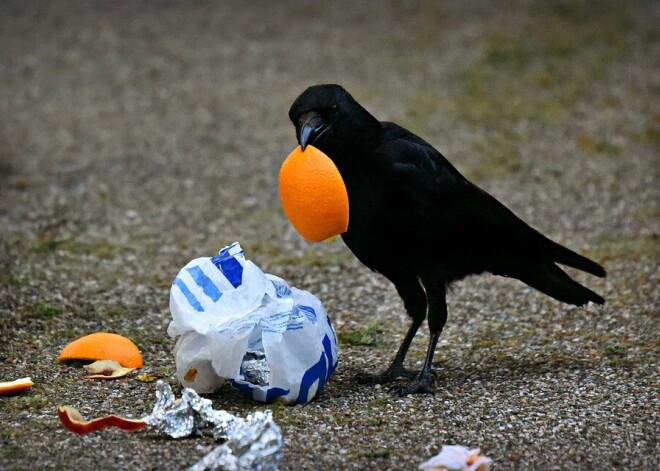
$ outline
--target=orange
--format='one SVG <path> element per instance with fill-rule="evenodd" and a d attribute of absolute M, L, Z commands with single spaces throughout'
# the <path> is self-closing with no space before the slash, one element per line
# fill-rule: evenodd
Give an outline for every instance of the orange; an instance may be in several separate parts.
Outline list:
<path fill-rule="evenodd" d="M 112 333 L 99 332 L 90 334 L 80 338 L 68 344 L 62 351 L 58 358 L 58 362 L 73 360 L 115 360 L 123 366 L 131 368 L 141 368 L 143 365 L 142 355 L 136 345 L 129 339 L 120 335 Z"/>
<path fill-rule="evenodd" d="M 338 169 L 329 157 L 319 150 L 310 145 L 303 152 L 300 146 L 294 149 L 282 164 L 279 177 L 279 189 L 284 211 L 294 228 L 306 239 L 312 242 L 319 242 L 347 231 L 349 219 L 349 206 L 347 190 Z"/>
<path fill-rule="evenodd" d="M 12 381 L 4 382 L 0 382 L 0 395 L 9 395 L 16 394 L 22 391 L 31 387 L 34 383 L 32 382 L 30 377 L 26 377 Z"/>

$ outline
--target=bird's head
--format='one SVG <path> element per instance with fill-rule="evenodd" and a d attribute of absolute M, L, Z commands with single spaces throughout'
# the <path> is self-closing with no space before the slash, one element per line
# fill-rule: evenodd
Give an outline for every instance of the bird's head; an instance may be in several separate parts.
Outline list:
<path fill-rule="evenodd" d="M 296 136 L 303 150 L 310 144 L 318 148 L 332 157 L 333 150 L 341 150 L 368 143 L 371 139 L 376 139 L 380 130 L 380 122 L 354 100 L 352 96 L 339 85 L 327 84 L 309 87 L 295 100 L 289 111 L 289 116 L 296 129 Z"/>

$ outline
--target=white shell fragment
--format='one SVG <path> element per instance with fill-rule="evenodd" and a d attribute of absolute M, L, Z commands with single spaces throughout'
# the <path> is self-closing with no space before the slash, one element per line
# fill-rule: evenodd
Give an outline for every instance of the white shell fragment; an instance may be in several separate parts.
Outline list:
<path fill-rule="evenodd" d="M 137 368 L 129 368 L 121 366 L 119 363 L 113 360 L 98 360 L 82 367 L 91 375 L 85 377 L 88 379 L 105 380 L 115 379 L 127 376 Z"/>
<path fill-rule="evenodd" d="M 418 469 L 426 471 L 489 471 L 493 462 L 490 458 L 479 455 L 479 448 L 471 449 L 457 445 L 443 445 L 441 451 L 435 456 L 419 465 Z"/>

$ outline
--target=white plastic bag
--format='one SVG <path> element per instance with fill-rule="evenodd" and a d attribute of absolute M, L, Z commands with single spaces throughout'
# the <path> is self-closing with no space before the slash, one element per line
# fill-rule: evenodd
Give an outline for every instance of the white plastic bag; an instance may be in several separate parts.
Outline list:
<path fill-rule="evenodd" d="M 237 242 L 219 251 L 218 256 L 197 258 L 188 263 L 179 273 L 173 283 L 170 293 L 170 308 L 173 319 L 168 328 L 168 335 L 179 338 L 174 349 L 178 379 L 183 386 L 192 388 L 201 394 L 215 391 L 227 381 L 246 396 L 260 401 L 271 402 L 278 399 L 286 403 L 308 403 L 321 389 L 337 367 L 337 342 L 335 332 L 321 302 L 312 294 L 289 286 L 280 278 L 263 272 L 252 262 L 245 260 L 243 251 Z"/>

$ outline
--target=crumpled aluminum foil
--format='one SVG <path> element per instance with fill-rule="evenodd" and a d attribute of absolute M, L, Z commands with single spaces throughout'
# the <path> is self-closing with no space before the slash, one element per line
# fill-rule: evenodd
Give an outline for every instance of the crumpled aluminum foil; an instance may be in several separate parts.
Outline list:
<path fill-rule="evenodd" d="M 168 383 L 157 381 L 157 398 L 152 413 L 142 419 L 157 431 L 164 433 L 174 438 L 179 438 L 194 435 L 201 435 L 203 429 L 212 427 L 215 440 L 228 440 L 224 444 L 217 447 L 189 469 L 193 471 L 215 470 L 238 471 L 275 471 L 283 456 L 283 441 L 280 428 L 274 421 L 270 410 L 253 412 L 243 419 L 225 411 L 213 410 L 211 401 L 201 397 L 192 389 L 186 387 L 182 392 L 182 397 L 177 401 Z"/>
<path fill-rule="evenodd" d="M 181 399 L 177 400 L 168 384 L 162 381 L 157 381 L 157 399 L 151 414 L 143 418 L 151 427 L 174 438 L 186 437 L 194 434 L 200 435 L 203 428 L 211 427 L 222 431 L 214 434 L 215 439 L 227 438 L 234 425 L 243 420 L 225 411 L 217 411 L 212 408 L 212 401 L 201 397 L 193 390 L 189 388 L 183 389 Z"/>
<path fill-rule="evenodd" d="M 241 365 L 240 372 L 248 382 L 261 386 L 267 386 L 269 383 L 270 368 L 264 352 L 257 350 L 248 350 L 244 356 Z"/>
<path fill-rule="evenodd" d="M 227 442 L 217 447 L 188 470 L 191 471 L 209 471 L 213 470 L 236 471 L 277 471 L 277 466 L 283 455 L 283 443 L 280 428 L 273 420 L 271 410 L 250 413 L 243 423 L 238 424 L 232 431 Z"/>

